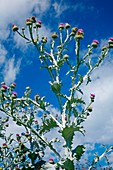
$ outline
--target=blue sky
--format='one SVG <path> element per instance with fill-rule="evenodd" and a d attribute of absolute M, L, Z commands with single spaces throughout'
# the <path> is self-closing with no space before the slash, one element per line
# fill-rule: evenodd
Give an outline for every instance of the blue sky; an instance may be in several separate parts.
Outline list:
<path fill-rule="evenodd" d="M 90 0 L 75 0 L 71 1 L 63 0 L 42 0 L 44 1 L 36 0 L 1 0 L 0 9 L 0 67 L 0 81 L 4 81 L 9 84 L 15 81 L 17 85 L 16 89 L 20 97 L 22 95 L 26 86 L 30 86 L 32 90 L 32 98 L 37 92 L 42 96 L 47 96 L 47 100 L 53 104 L 53 100 L 56 104 L 56 99 L 51 93 L 49 84 L 45 83 L 50 80 L 47 74 L 46 70 L 40 70 L 40 62 L 38 58 L 38 53 L 35 48 L 31 45 L 27 45 L 25 41 L 17 35 L 12 32 L 11 27 L 13 23 L 21 27 L 25 25 L 25 20 L 33 15 L 38 19 L 42 21 L 42 29 L 40 29 L 40 36 L 44 35 L 48 37 L 48 44 L 49 44 L 51 35 L 53 31 L 57 31 L 58 24 L 69 22 L 72 26 L 76 26 L 84 29 L 85 37 L 82 41 L 82 50 L 83 54 L 87 46 L 87 45 L 91 43 L 93 39 L 98 39 L 100 43 L 99 46 L 99 50 L 97 50 L 97 56 L 99 55 L 99 51 L 104 44 L 105 46 L 109 37 L 113 37 L 113 24 L 112 20 L 113 12 L 112 8 L 113 6 L 113 1 L 111 0 L 106 1 Z M 83 86 L 85 93 L 85 100 L 88 101 L 88 97 L 92 91 L 96 94 L 96 98 L 95 102 L 93 106 L 94 110 L 92 114 L 84 124 L 87 132 L 85 138 L 80 137 L 77 141 L 79 144 L 83 141 L 87 143 L 92 143 L 92 148 L 95 147 L 94 143 L 102 143 L 112 145 L 113 143 L 113 109 L 112 105 L 113 101 L 113 78 L 112 74 L 113 68 L 113 64 L 112 53 L 105 59 L 105 60 L 101 67 L 96 70 L 92 75 L 92 83 L 87 87 Z M 113 164 L 113 153 L 110 154 L 110 159 Z M 70 56 L 70 57 L 73 62 L 73 56 Z M 55 103 L 55 107 L 57 106 Z"/>

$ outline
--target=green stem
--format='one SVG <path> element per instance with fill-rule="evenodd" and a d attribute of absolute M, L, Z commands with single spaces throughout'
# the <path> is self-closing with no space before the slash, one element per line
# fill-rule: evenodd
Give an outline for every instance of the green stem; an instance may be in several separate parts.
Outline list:
<path fill-rule="evenodd" d="M 29 41 L 30 43 L 30 39 L 26 37 L 24 36 L 26 35 L 22 35 L 19 31 L 16 32 L 23 38 Z"/>

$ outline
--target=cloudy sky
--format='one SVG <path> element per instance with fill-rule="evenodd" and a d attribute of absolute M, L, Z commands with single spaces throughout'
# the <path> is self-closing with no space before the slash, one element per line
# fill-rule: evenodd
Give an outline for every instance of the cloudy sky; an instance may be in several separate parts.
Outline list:
<path fill-rule="evenodd" d="M 49 41 L 53 31 L 57 31 L 58 24 L 69 22 L 72 26 L 76 26 L 83 29 L 85 33 L 85 38 L 84 38 L 82 47 L 83 47 L 82 51 L 84 51 L 87 45 L 91 43 L 93 39 L 98 39 L 100 43 L 99 46 L 99 50 L 104 45 L 106 45 L 107 41 L 109 37 L 113 37 L 113 24 L 112 20 L 113 12 L 112 8 L 113 6 L 113 0 L 103 0 L 102 2 L 97 0 L 75 0 L 71 1 L 65 0 L 42 0 L 44 1 L 36 0 L 0 0 L 0 72 L 0 81 L 4 81 L 9 84 L 16 81 L 18 95 L 21 96 L 26 86 L 30 86 L 32 90 L 32 95 L 38 93 L 42 96 L 46 95 L 49 102 L 53 102 L 53 98 L 51 98 L 51 94 L 49 85 L 47 85 L 49 78 L 45 70 L 40 70 L 40 62 L 38 58 L 38 54 L 35 48 L 31 45 L 27 45 L 23 39 L 13 33 L 11 28 L 12 24 L 16 24 L 20 27 L 25 26 L 25 20 L 31 16 L 35 16 L 42 21 L 42 27 L 40 31 L 40 35 L 43 36 L 43 35 L 47 36 Z M 83 86 L 86 102 L 90 94 L 91 93 L 95 93 L 96 97 L 95 103 L 93 105 L 93 111 L 91 115 L 84 124 L 86 131 L 86 138 L 81 138 L 76 142 L 81 143 L 82 140 L 86 143 L 93 143 L 93 147 L 95 143 L 101 143 L 111 145 L 113 144 L 113 78 L 113 64 L 112 51 L 105 60 L 101 66 L 101 67 L 94 71 L 92 75 L 92 81 L 87 87 Z M 113 163 L 112 153 L 110 159 Z M 97 54 L 98 58 L 99 53 L 98 49 Z M 54 97 L 54 103 L 56 100 Z"/>

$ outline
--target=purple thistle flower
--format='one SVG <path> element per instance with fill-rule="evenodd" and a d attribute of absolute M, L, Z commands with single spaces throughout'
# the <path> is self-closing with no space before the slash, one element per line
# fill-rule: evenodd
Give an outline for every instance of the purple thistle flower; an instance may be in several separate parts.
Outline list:
<path fill-rule="evenodd" d="M 43 23 L 39 20 L 38 19 L 37 23 L 41 24 Z"/>
<path fill-rule="evenodd" d="M 53 158 L 49 158 L 49 161 L 54 161 Z"/>
<path fill-rule="evenodd" d="M 94 98 L 95 96 L 96 95 L 92 93 L 92 94 L 89 95 Z"/>
<path fill-rule="evenodd" d="M 1 87 L 5 89 L 7 89 L 9 87 L 3 84 Z"/>
<path fill-rule="evenodd" d="M 63 30 L 65 26 L 65 24 L 64 23 L 60 23 L 58 27 L 59 29 Z"/>
<path fill-rule="evenodd" d="M 16 134 L 16 137 L 19 137 L 19 134 Z"/>
<path fill-rule="evenodd" d="M 17 96 L 17 92 L 13 91 L 15 92 L 12 92 L 13 95 Z"/>
<path fill-rule="evenodd" d="M 93 43 L 99 44 L 99 41 L 97 40 L 93 40 Z"/>
<path fill-rule="evenodd" d="M 84 33 L 83 29 L 78 29 L 78 33 Z"/>
<path fill-rule="evenodd" d="M 113 41 L 113 37 L 112 37 L 110 38 L 108 39 L 112 41 Z"/>

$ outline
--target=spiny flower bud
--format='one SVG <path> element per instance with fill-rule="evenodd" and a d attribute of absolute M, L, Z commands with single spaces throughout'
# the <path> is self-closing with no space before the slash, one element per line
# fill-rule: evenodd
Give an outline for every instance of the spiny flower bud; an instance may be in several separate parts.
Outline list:
<path fill-rule="evenodd" d="M 42 116 L 47 117 L 47 114 L 46 113 Z"/>
<path fill-rule="evenodd" d="M 50 164 L 54 164 L 54 162 L 53 158 L 49 158 L 49 162 Z"/>
<path fill-rule="evenodd" d="M 16 83 L 12 83 L 10 86 L 11 88 L 15 88 L 16 87 Z"/>
<path fill-rule="evenodd" d="M 69 23 L 66 23 L 65 26 L 66 30 L 67 29 L 71 27 Z"/>
<path fill-rule="evenodd" d="M 15 92 L 12 92 L 12 97 L 15 98 L 17 97 L 17 92 L 13 91 Z"/>
<path fill-rule="evenodd" d="M 2 147 L 3 149 L 7 148 L 7 144 L 5 143 L 3 143 Z"/>
<path fill-rule="evenodd" d="M 108 42 L 109 46 L 109 48 L 113 48 L 113 38 L 111 38 L 113 37 L 109 38 Z"/>
<path fill-rule="evenodd" d="M 93 94 L 90 94 L 91 101 L 94 102 L 95 96 L 95 94 L 91 93 Z"/>
<path fill-rule="evenodd" d="M 41 28 L 41 25 L 42 23 L 39 19 L 36 24 L 36 27 Z"/>
<path fill-rule="evenodd" d="M 47 37 L 42 37 L 41 43 L 42 42 L 43 43 L 47 43 Z"/>
<path fill-rule="evenodd" d="M 9 87 L 3 84 L 1 87 L 1 91 L 3 92 L 7 92 L 6 91 L 8 88 Z"/>
<path fill-rule="evenodd" d="M 30 88 L 28 85 L 26 88 L 27 91 L 31 89 Z"/>
<path fill-rule="evenodd" d="M 5 105 L 5 107 L 8 107 L 9 106 L 9 102 L 6 102 Z"/>
<path fill-rule="evenodd" d="M 34 98 L 34 99 L 36 102 L 40 100 L 40 98 L 39 94 L 36 94 Z"/>
<path fill-rule="evenodd" d="M 65 54 L 63 57 L 64 60 L 67 60 L 69 57 L 69 55 Z"/>
<path fill-rule="evenodd" d="M 23 32 L 25 29 L 25 27 L 20 28 L 22 29 Z"/>
<path fill-rule="evenodd" d="M 25 136 L 29 136 L 29 132 L 27 131 L 26 130 Z"/>
<path fill-rule="evenodd" d="M 19 28 L 17 28 L 19 27 L 13 24 L 12 26 L 12 30 L 15 32 L 16 30 L 17 32 Z"/>
<path fill-rule="evenodd" d="M 52 35 L 53 40 L 54 39 L 58 38 L 58 35 L 55 31 Z"/>
<path fill-rule="evenodd" d="M 72 30 L 73 33 L 76 33 L 78 29 L 77 27 L 73 27 Z"/>
<path fill-rule="evenodd" d="M 7 87 L 4 83 L 1 87 L 5 89 L 8 89 L 8 85 Z"/>
<path fill-rule="evenodd" d="M 93 40 L 92 44 L 90 45 L 94 48 L 98 48 L 97 47 L 99 43 L 99 41 L 97 40 Z"/>
<path fill-rule="evenodd" d="M 89 112 L 92 112 L 93 108 L 92 110 L 92 106 L 91 105 L 88 109 Z"/>
<path fill-rule="evenodd" d="M 18 141 L 21 139 L 20 135 L 18 134 L 16 134 L 16 137 Z"/>
<path fill-rule="evenodd" d="M 65 28 L 65 24 L 61 23 L 60 23 L 58 27 L 60 29 L 58 30 L 63 30 Z"/>
<path fill-rule="evenodd" d="M 78 29 L 78 30 L 75 36 L 75 39 L 80 39 L 84 38 L 84 33 L 83 29 Z"/>
<path fill-rule="evenodd" d="M 26 20 L 26 25 L 29 25 L 27 26 L 32 25 L 32 21 L 29 19 Z"/>
<path fill-rule="evenodd" d="M 10 125 L 8 123 L 4 125 L 7 127 Z"/>
<path fill-rule="evenodd" d="M 36 120 L 34 120 L 36 126 L 37 124 L 38 126 L 38 121 Z"/>
<path fill-rule="evenodd" d="M 32 136 L 30 134 L 28 137 L 28 140 L 31 140 L 32 138 Z"/>
<path fill-rule="evenodd" d="M 36 23 L 36 17 L 34 16 L 33 15 L 30 19 L 32 23 Z"/>

